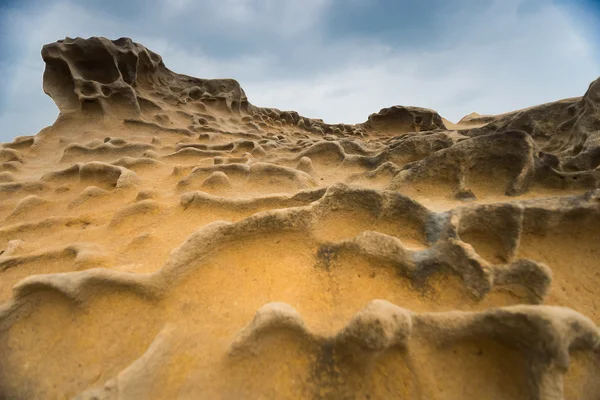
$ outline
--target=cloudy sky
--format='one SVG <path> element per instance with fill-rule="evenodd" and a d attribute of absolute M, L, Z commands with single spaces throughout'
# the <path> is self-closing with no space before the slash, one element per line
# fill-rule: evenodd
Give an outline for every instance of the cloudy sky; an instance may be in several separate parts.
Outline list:
<path fill-rule="evenodd" d="M 174 71 L 204 78 L 232 77 L 239 81 L 253 104 L 295 110 L 308 117 L 322 118 L 327 122 L 362 123 L 370 113 L 394 104 L 414 105 L 432 108 L 454 122 L 472 111 L 495 114 L 562 98 L 582 95 L 591 81 L 600 76 L 600 6 L 597 0 L 200 0 L 0 0 L 0 141 L 10 141 L 14 136 L 34 134 L 55 120 L 58 108 L 42 91 L 43 62 L 40 55 L 41 45 L 66 37 L 106 36 L 112 39 L 127 36 L 162 55 L 166 65 Z"/>

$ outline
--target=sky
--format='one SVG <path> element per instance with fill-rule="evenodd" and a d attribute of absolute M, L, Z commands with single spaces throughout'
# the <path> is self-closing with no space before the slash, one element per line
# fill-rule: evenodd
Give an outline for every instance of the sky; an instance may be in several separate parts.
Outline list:
<path fill-rule="evenodd" d="M 395 104 L 432 108 L 454 123 L 468 113 L 497 114 L 559 99 L 583 95 L 590 82 L 600 76 L 600 0 L 198 0 L 0 0 L 0 142 L 9 141 L 16 136 L 35 134 L 56 119 L 59 111 L 42 89 L 43 62 L 39 53 L 43 45 L 67 37 L 103 36 L 113 39 L 129 37 L 161 55 L 167 67 L 176 72 L 203 78 L 233 78 L 239 81 L 252 104 L 297 111 L 304 116 L 323 119 L 330 123 L 356 123 L 365 121 L 368 115 Z"/>

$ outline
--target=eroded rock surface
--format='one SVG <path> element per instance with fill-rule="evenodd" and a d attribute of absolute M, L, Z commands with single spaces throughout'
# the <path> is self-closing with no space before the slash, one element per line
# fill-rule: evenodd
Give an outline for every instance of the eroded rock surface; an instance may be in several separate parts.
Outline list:
<path fill-rule="evenodd" d="M 329 124 L 293 112 L 252 106 L 237 81 L 229 79 L 203 80 L 168 71 L 159 55 L 128 39 L 70 38 L 44 46 L 44 88 L 61 110 L 56 122 L 33 137 L 20 137 L 0 148 L 0 399 L 66 398 L 89 399 L 239 398 L 408 399 L 599 399 L 600 387 L 600 187 L 600 79 L 583 96 L 497 116 L 470 115 L 453 125 L 430 109 L 396 105 L 371 115 L 363 125 Z"/>

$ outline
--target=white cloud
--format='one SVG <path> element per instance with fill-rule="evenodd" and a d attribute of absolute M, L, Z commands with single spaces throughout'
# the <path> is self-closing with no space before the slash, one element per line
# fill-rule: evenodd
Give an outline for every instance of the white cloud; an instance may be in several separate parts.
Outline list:
<path fill-rule="evenodd" d="M 526 12 L 520 12 L 522 1 L 496 1 L 488 8 L 476 12 L 463 6 L 451 14 L 436 16 L 444 35 L 431 38 L 430 46 L 412 44 L 415 38 L 401 38 L 403 47 L 371 38 L 328 37 L 324 29 L 328 16 L 339 4 L 332 6 L 333 0 L 288 1 L 266 0 L 205 0 L 200 2 L 178 0 L 175 7 L 170 2 L 154 0 L 158 13 L 152 16 L 143 13 L 138 20 L 119 19 L 92 9 L 62 1 L 49 7 L 20 12 L 12 16 L 9 33 L 20 40 L 19 52 L 14 55 L 10 69 L 3 71 L 10 84 L 1 95 L 12 104 L 0 110 L 0 141 L 19 134 L 31 134 L 52 122 L 57 109 L 41 90 L 42 62 L 39 54 L 42 44 L 66 36 L 102 35 L 110 37 L 129 36 L 162 55 L 167 66 L 174 71 L 204 78 L 232 77 L 240 81 L 251 102 L 257 105 L 297 110 L 302 114 L 332 122 L 361 122 L 372 112 L 394 104 L 416 105 L 433 108 L 449 119 L 456 120 L 469 112 L 499 113 L 561 98 L 581 95 L 600 70 L 595 52 L 596 47 L 585 34 L 585 30 L 573 16 L 551 2 Z M 230 43 L 244 43 L 241 51 L 227 49 Z M 213 48 L 221 39 L 224 44 L 217 52 Z M 197 26 L 190 25 L 191 15 L 196 15 Z"/>

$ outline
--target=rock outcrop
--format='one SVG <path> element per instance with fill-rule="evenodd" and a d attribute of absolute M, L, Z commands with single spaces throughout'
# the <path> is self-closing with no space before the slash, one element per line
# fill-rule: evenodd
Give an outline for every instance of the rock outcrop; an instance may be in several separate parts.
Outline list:
<path fill-rule="evenodd" d="M 499 132 L 515 129 L 522 130 L 530 134 L 539 145 L 541 159 L 554 168 L 566 171 L 585 171 L 595 169 L 600 165 L 600 78 L 590 84 L 589 88 L 583 97 L 564 100 L 533 107 L 497 118 L 485 126 L 471 130 L 467 135 L 472 136 L 486 135 L 492 132 Z"/>
<path fill-rule="evenodd" d="M 200 79 L 174 73 L 166 68 L 160 56 L 128 38 L 113 40 L 97 37 L 86 39 L 79 38 L 73 39 L 69 38 L 44 46 L 42 50 L 42 57 L 46 65 L 44 76 L 44 91 L 54 99 L 61 113 L 76 111 L 107 114 L 118 117 L 139 117 L 143 112 L 152 113 L 162 110 L 161 103 L 173 104 L 200 101 L 215 104 L 229 111 L 237 112 L 248 107 L 247 99 L 238 82 L 231 79 Z"/>
<path fill-rule="evenodd" d="M 415 107 L 393 106 L 395 107 L 385 108 L 377 113 L 371 114 L 363 125 L 366 130 L 380 132 L 386 134 L 393 134 L 426 131 L 430 131 L 440 129 L 445 130 L 446 128 L 440 115 L 435 111 L 423 108 Z"/>
<path fill-rule="evenodd" d="M 203 80 L 175 73 L 166 68 L 159 55 L 128 39 L 76 38 L 45 45 L 41 53 L 46 64 L 43 87 L 61 110 L 57 121 L 34 137 L 20 137 L 0 148 L 0 399 L 74 398 L 81 399 L 245 398 L 408 399 L 597 399 L 600 392 L 600 248 L 600 79 L 583 96 L 497 116 L 470 115 L 452 126 L 433 110 L 396 105 L 369 116 L 365 124 L 329 124 L 293 112 L 252 106 L 238 83 L 230 79 Z"/>

